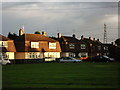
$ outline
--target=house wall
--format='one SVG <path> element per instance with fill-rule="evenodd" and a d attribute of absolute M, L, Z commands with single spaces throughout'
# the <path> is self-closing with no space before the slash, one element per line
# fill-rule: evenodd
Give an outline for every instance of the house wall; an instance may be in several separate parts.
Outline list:
<path fill-rule="evenodd" d="M 61 48 L 60 47 L 59 42 L 55 42 L 41 41 L 37 41 L 39 44 L 39 48 L 31 48 L 31 42 L 29 41 L 25 41 L 25 52 L 61 52 Z M 49 43 L 55 43 L 56 45 L 56 47 L 54 48 L 49 48 Z"/>
<path fill-rule="evenodd" d="M 80 48 L 80 43 L 70 42 L 60 42 L 61 44 L 61 48 L 63 52 L 79 52 Z M 71 48 L 70 45 L 71 44 L 75 45 Z"/>
<path fill-rule="evenodd" d="M 6 52 L 6 54 L 9 60 L 10 59 L 15 59 L 15 57 L 14 52 Z"/>
<path fill-rule="evenodd" d="M 43 58 L 43 53 L 41 52 L 25 52 L 25 59 L 36 59 Z"/>
<path fill-rule="evenodd" d="M 4 59 L 15 59 L 15 57 L 14 52 L 0 52 L 0 55 L 2 55 Z"/>
<path fill-rule="evenodd" d="M 15 59 L 25 59 L 25 52 L 16 52 L 15 55 Z"/>
<path fill-rule="evenodd" d="M 44 52 L 44 57 L 49 57 L 60 58 L 60 52 Z"/>
<path fill-rule="evenodd" d="M 15 42 L 15 47 L 17 52 L 25 52 L 25 42 L 23 41 L 15 41 L 14 44 Z"/>
<path fill-rule="evenodd" d="M 16 52 L 15 57 L 15 59 L 37 59 L 41 58 L 48 57 L 60 58 L 60 52 L 44 52 L 44 56 L 42 52 Z"/>
<path fill-rule="evenodd" d="M 16 47 L 15 49 L 14 41 L 13 40 L 9 40 L 8 43 L 8 47 L 7 48 L 9 52 L 16 52 Z"/>
<path fill-rule="evenodd" d="M 61 52 L 60 56 L 63 57 L 75 57 L 75 53 L 69 52 Z"/>
<path fill-rule="evenodd" d="M 80 57 L 88 57 L 88 52 L 81 52 L 77 55 Z"/>

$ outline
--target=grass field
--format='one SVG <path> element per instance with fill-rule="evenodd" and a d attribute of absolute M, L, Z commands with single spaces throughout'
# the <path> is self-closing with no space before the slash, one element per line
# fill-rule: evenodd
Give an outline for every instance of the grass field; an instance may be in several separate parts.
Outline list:
<path fill-rule="evenodd" d="M 11 65 L 7 65 L 2 67 L 3 69 L 2 76 L 3 74 L 3 88 L 118 88 L 119 86 L 119 63 L 112 62 L 110 63 L 96 63 L 84 62 L 82 63 L 48 63 L 30 64 L 23 64 Z"/>

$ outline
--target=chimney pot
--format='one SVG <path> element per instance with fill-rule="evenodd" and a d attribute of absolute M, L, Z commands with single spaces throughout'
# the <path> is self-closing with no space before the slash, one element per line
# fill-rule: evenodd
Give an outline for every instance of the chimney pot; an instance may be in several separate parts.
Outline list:
<path fill-rule="evenodd" d="M 76 38 L 75 34 L 73 34 L 73 38 Z"/>
<path fill-rule="evenodd" d="M 46 32 L 42 32 L 42 35 L 46 36 Z"/>
<path fill-rule="evenodd" d="M 99 41 L 99 39 L 96 40 Z"/>
<path fill-rule="evenodd" d="M 61 38 L 62 34 L 61 36 L 61 33 L 58 33 L 58 38 Z"/>
<path fill-rule="evenodd" d="M 19 31 L 19 36 L 22 36 L 24 33 L 24 31 L 21 27 Z"/>
<path fill-rule="evenodd" d="M 90 38 L 89 36 L 89 40 L 92 40 L 91 36 Z"/>
<path fill-rule="evenodd" d="M 96 41 L 96 38 L 93 38 L 94 41 Z"/>
<path fill-rule="evenodd" d="M 81 37 L 82 41 L 84 38 L 83 34 Z"/>
<path fill-rule="evenodd" d="M 112 45 L 115 45 L 113 44 L 115 43 L 111 42 Z"/>

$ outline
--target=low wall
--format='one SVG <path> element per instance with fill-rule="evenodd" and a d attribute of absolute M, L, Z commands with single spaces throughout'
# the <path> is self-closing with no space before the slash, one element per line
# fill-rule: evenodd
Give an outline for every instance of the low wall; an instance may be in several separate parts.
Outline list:
<path fill-rule="evenodd" d="M 44 62 L 44 59 L 15 59 L 14 62 L 16 64 L 20 64 L 33 63 L 40 63 Z"/>

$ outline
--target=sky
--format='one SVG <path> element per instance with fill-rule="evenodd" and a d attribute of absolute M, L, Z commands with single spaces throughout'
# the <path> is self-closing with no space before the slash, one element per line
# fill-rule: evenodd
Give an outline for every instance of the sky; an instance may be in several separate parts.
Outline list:
<path fill-rule="evenodd" d="M 62 34 L 64 36 L 72 36 L 74 33 L 79 40 L 82 34 L 85 37 L 92 37 L 97 39 L 99 38 L 101 42 L 103 42 L 104 28 L 104 22 L 107 26 L 107 41 L 110 42 L 115 41 L 118 37 L 118 3 L 116 2 L 39 2 L 36 0 L 35 1 L 37 2 L 20 2 L 20 0 L 17 1 L 19 2 L 7 2 L 9 0 L 5 0 L 6 2 L 2 2 L 2 34 L 6 36 L 10 32 L 18 34 L 19 29 L 23 27 L 24 24 L 24 32 L 27 33 L 33 33 L 36 31 L 40 31 L 40 32 L 44 31 L 47 32 L 47 36 L 52 36 L 56 37 L 58 32 Z M 97 0 L 99 1 L 101 0 Z"/>

